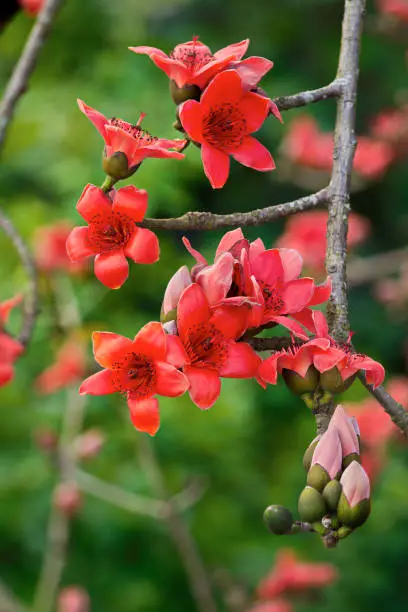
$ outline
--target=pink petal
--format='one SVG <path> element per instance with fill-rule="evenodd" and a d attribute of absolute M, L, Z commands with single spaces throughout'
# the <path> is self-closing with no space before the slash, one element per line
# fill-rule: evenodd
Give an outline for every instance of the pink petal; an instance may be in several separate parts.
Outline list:
<path fill-rule="evenodd" d="M 192 283 L 190 273 L 187 266 L 181 266 L 171 278 L 166 288 L 164 296 L 161 310 L 165 315 L 177 307 L 180 296 L 184 289 Z"/>
<path fill-rule="evenodd" d="M 331 479 L 334 479 L 338 472 L 340 472 L 342 464 L 342 448 L 339 435 L 336 429 L 332 428 L 327 430 L 320 439 L 314 451 L 311 465 L 319 464 L 320 466 L 324 468 L 329 475 Z"/>
<path fill-rule="evenodd" d="M 245 136 L 242 143 L 239 148 L 231 152 L 231 154 L 235 160 L 244 165 L 253 169 L 264 172 L 275 169 L 275 163 L 269 151 L 257 140 L 251 136 Z"/>
<path fill-rule="evenodd" d="M 244 115 L 246 123 L 246 129 L 248 134 L 258 131 L 268 116 L 270 104 L 269 98 L 252 92 L 246 92 L 245 94 L 239 103 L 239 110 Z"/>
<path fill-rule="evenodd" d="M 254 88 L 265 74 L 273 68 L 273 62 L 262 57 L 252 56 L 245 59 L 233 66 L 240 76 L 244 86 L 248 90 Z"/>
<path fill-rule="evenodd" d="M 145 189 L 140 190 L 133 186 L 127 186 L 116 191 L 112 207 L 113 211 L 127 216 L 136 222 L 141 222 L 145 216 L 148 204 L 148 195 Z"/>
<path fill-rule="evenodd" d="M 128 277 L 128 263 L 124 254 L 123 251 L 115 251 L 113 252 L 100 254 L 95 257 L 94 266 L 94 272 L 99 281 L 111 289 L 117 289 L 121 287 Z"/>
<path fill-rule="evenodd" d="M 343 492 L 351 508 L 358 504 L 362 500 L 370 498 L 370 483 L 367 475 L 364 469 L 357 461 L 353 461 L 345 470 L 340 480 Z"/>
<path fill-rule="evenodd" d="M 315 322 L 314 324 L 313 312 L 310 308 L 306 308 L 298 312 L 292 312 L 291 317 L 298 321 L 301 325 L 305 327 L 306 329 L 316 335 Z"/>
<path fill-rule="evenodd" d="M 278 374 L 277 367 L 279 355 L 275 354 L 263 361 L 260 365 L 258 373 L 265 382 L 272 384 L 277 384 L 277 378 Z"/>
<path fill-rule="evenodd" d="M 169 397 L 176 397 L 185 393 L 189 387 L 189 381 L 183 373 L 168 363 L 162 362 L 156 362 L 156 373 L 157 377 L 156 382 L 157 394 Z"/>
<path fill-rule="evenodd" d="M 15 361 L 18 357 L 22 355 L 24 351 L 23 345 L 17 340 L 12 337 L 6 333 L 0 331 L 0 361 L 11 361 L 11 362 Z"/>
<path fill-rule="evenodd" d="M 125 354 L 132 351 L 133 343 L 130 339 L 120 335 L 109 332 L 101 332 L 95 331 L 92 335 L 94 359 L 104 368 L 111 368 L 113 363 Z"/>
<path fill-rule="evenodd" d="M 105 140 L 106 144 L 106 155 L 109 156 L 119 151 L 125 154 L 127 158 L 129 167 L 137 165 L 144 159 L 145 155 L 142 155 L 140 151 L 141 148 L 138 141 L 129 133 L 117 126 L 111 125 L 106 125 L 106 136 Z"/>
<path fill-rule="evenodd" d="M 270 99 L 269 102 L 269 109 L 270 113 L 274 115 L 275 119 L 276 117 L 283 125 L 283 121 L 282 116 L 279 110 L 277 105 Z"/>
<path fill-rule="evenodd" d="M 137 54 L 145 54 L 149 56 L 150 58 L 153 54 L 157 55 L 161 55 L 163 57 L 167 57 L 166 53 L 159 49 L 154 47 L 146 46 L 138 46 L 134 47 L 128 47 L 128 49 Z"/>
<path fill-rule="evenodd" d="M 180 62 L 176 60 L 169 58 L 164 55 L 158 54 L 153 54 L 151 57 L 152 61 L 171 79 L 175 81 L 178 87 L 182 87 L 189 82 L 189 72 L 187 68 Z"/>
<path fill-rule="evenodd" d="M 89 183 L 84 189 L 77 204 L 77 210 L 87 222 L 91 222 L 95 215 L 101 215 L 103 216 L 110 215 L 112 211 L 111 202 L 108 196 L 99 188 Z"/>
<path fill-rule="evenodd" d="M 314 281 L 310 278 L 303 278 L 299 279 L 293 280 L 284 284 L 281 289 L 281 295 L 284 305 L 281 311 L 283 313 L 294 313 L 303 310 L 310 300 L 314 290 Z"/>
<path fill-rule="evenodd" d="M 251 264 L 259 255 L 265 251 L 265 247 L 263 242 L 262 239 L 258 238 L 256 240 L 250 243 L 249 248 L 249 263 Z"/>
<path fill-rule="evenodd" d="M 14 369 L 12 365 L 13 364 L 5 363 L 0 363 L 0 387 L 1 387 L 7 384 L 13 379 L 14 375 Z"/>
<path fill-rule="evenodd" d="M 184 366 L 189 360 L 188 356 L 182 343 L 179 336 L 173 335 L 166 335 L 166 361 L 172 365 L 178 368 Z"/>
<path fill-rule="evenodd" d="M 328 277 L 325 283 L 317 286 L 315 286 L 314 292 L 312 297 L 308 305 L 311 306 L 321 304 L 327 301 L 330 297 L 332 289 L 332 283 L 330 277 Z"/>
<path fill-rule="evenodd" d="M 207 111 L 211 111 L 212 107 L 218 106 L 221 102 L 235 104 L 243 97 L 244 93 L 241 80 L 239 76 L 235 70 L 226 70 L 216 75 L 207 87 L 201 97 L 200 104 Z"/>
<path fill-rule="evenodd" d="M 153 264 L 159 260 L 160 252 L 159 242 L 157 236 L 150 230 L 143 228 L 137 228 L 130 239 L 124 250 L 125 255 L 130 258 L 135 262 L 141 264 Z"/>
<path fill-rule="evenodd" d="M 196 282 L 200 285 L 204 292 L 210 305 L 214 305 L 219 301 L 225 298 L 231 286 L 233 274 L 234 259 L 230 252 L 226 252 L 217 259 L 213 265 L 207 266 L 196 275 Z"/>
<path fill-rule="evenodd" d="M 264 318 L 264 322 L 275 322 L 290 330 L 294 334 L 298 337 L 304 340 L 308 340 L 309 339 L 303 328 L 296 322 L 286 316 L 273 315 L 271 316 L 266 315 Z"/>
<path fill-rule="evenodd" d="M 105 140 L 105 126 L 108 122 L 107 118 L 103 114 L 89 106 L 79 99 L 76 100 L 80 109 L 94 125 L 100 133 Z"/>
<path fill-rule="evenodd" d="M 96 395 L 100 395 L 111 394 L 117 392 L 117 389 L 114 387 L 113 382 L 112 374 L 111 370 L 106 369 L 96 373 L 84 380 L 80 387 L 79 391 L 80 395 L 88 394 L 98 396 Z"/>
<path fill-rule="evenodd" d="M 133 343 L 134 351 L 142 354 L 155 361 L 165 361 L 166 351 L 166 335 L 162 325 L 157 322 L 149 322 L 136 335 Z"/>
<path fill-rule="evenodd" d="M 251 378 L 256 376 L 260 365 L 262 361 L 258 355 L 254 351 L 250 345 L 244 342 L 231 342 L 229 345 L 228 356 L 226 361 L 219 371 L 220 376 L 234 378 Z"/>
<path fill-rule="evenodd" d="M 23 298 L 21 294 L 15 296 L 0 303 L 0 325 L 7 323 L 10 314 L 13 309 L 22 302 Z"/>
<path fill-rule="evenodd" d="M 81 261 L 86 258 L 95 255 L 94 250 L 89 246 L 88 237 L 88 226 L 84 227 L 75 227 L 68 236 L 66 244 L 66 248 L 68 256 L 72 262 L 76 262 Z"/>
<path fill-rule="evenodd" d="M 131 421 L 137 430 L 147 433 L 152 436 L 156 434 L 159 428 L 160 424 L 159 404 L 156 398 L 152 397 L 140 400 L 135 399 L 128 395 L 127 403 L 129 408 Z"/>
<path fill-rule="evenodd" d="M 205 173 L 211 184 L 214 189 L 221 188 L 225 185 L 229 174 L 230 162 L 228 154 L 212 146 L 205 142 L 203 142 L 201 149 L 201 156 Z"/>
<path fill-rule="evenodd" d="M 253 274 L 258 281 L 263 281 L 268 284 L 274 286 L 279 280 L 283 279 L 284 271 L 281 258 L 278 249 L 271 249 L 263 252 L 253 261 L 251 266 Z"/>
<path fill-rule="evenodd" d="M 222 254 L 230 250 L 237 243 L 245 239 L 241 228 L 237 228 L 237 229 L 227 232 L 221 239 L 217 248 L 215 255 L 215 260 Z"/>
<path fill-rule="evenodd" d="M 339 365 L 341 361 L 345 359 L 344 351 L 332 347 L 326 351 L 318 352 L 313 352 L 313 362 L 318 371 L 322 373 L 333 368 L 335 366 Z M 344 381 L 345 377 L 340 368 L 340 373 Z"/>
<path fill-rule="evenodd" d="M 303 263 L 303 259 L 299 252 L 295 249 L 283 248 L 278 249 L 281 260 L 284 273 L 283 280 L 286 282 L 296 279 L 300 276 L 302 269 Z"/>
<path fill-rule="evenodd" d="M 180 120 L 185 131 L 192 140 L 199 143 L 203 142 L 202 127 L 202 122 L 203 116 L 201 104 L 194 100 L 189 100 L 180 105 L 179 110 L 179 114 Z"/>
<path fill-rule="evenodd" d="M 218 60 L 227 58 L 231 58 L 235 60 L 240 60 L 246 52 L 248 48 L 250 40 L 248 38 L 237 43 L 232 44 L 225 47 L 221 49 L 214 53 L 214 57 Z"/>
<path fill-rule="evenodd" d="M 203 369 L 190 366 L 185 366 L 184 371 L 190 383 L 190 388 L 189 392 L 192 400 L 200 409 L 208 409 L 214 404 L 220 395 L 221 383 L 219 376 L 216 370 L 207 368 Z"/>
<path fill-rule="evenodd" d="M 188 335 L 190 329 L 208 322 L 211 316 L 211 311 L 206 297 L 202 289 L 197 283 L 193 283 L 183 291 L 178 305 L 177 314 L 178 331 L 183 343 Z"/>
<path fill-rule="evenodd" d="M 206 266 L 207 264 L 208 266 L 207 261 L 201 253 L 192 247 L 190 242 L 186 237 L 182 237 L 182 241 L 184 245 L 188 251 L 193 257 L 197 262 L 199 264 Z"/>
<path fill-rule="evenodd" d="M 314 311 L 313 314 L 313 318 L 315 326 L 316 331 L 316 335 L 323 338 L 328 337 L 328 331 L 329 333 L 328 325 L 327 321 L 323 313 L 319 311 Z"/>
<path fill-rule="evenodd" d="M 359 454 L 359 444 L 356 432 L 349 418 L 346 414 L 342 406 L 338 405 L 335 410 L 329 424 L 328 431 L 334 429 L 340 438 L 342 450 L 342 456 L 345 457 L 351 453 L 355 453 Z"/>

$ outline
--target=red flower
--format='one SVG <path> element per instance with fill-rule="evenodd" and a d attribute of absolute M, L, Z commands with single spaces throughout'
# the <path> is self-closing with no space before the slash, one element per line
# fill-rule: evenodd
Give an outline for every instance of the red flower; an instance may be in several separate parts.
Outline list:
<path fill-rule="evenodd" d="M 101 395 L 118 392 L 126 394 L 131 419 L 136 429 L 154 435 L 159 427 L 159 407 L 156 395 L 175 397 L 182 395 L 189 387 L 188 381 L 184 374 L 168 363 L 166 356 L 166 335 L 160 323 L 152 322 L 144 326 L 135 337 L 133 341 L 125 337 L 107 332 L 93 332 L 94 355 L 97 362 L 105 369 L 87 378 L 80 387 L 80 394 Z"/>
<path fill-rule="evenodd" d="M 73 340 L 69 340 L 62 345 L 57 354 L 55 362 L 39 375 L 35 384 L 38 391 L 42 394 L 51 394 L 76 382 L 85 375 L 86 367 L 86 355 L 83 346 L 79 343 Z"/>
<path fill-rule="evenodd" d="M 363 177 L 372 180 L 380 178 L 395 159 L 395 152 L 392 146 L 385 142 L 364 136 L 359 136 L 354 161 L 353 168 Z"/>
<path fill-rule="evenodd" d="M 304 591 L 310 589 L 320 589 L 336 580 L 338 576 L 337 570 L 332 564 L 326 563 L 304 563 L 298 561 L 293 550 L 288 549 L 278 551 L 274 568 L 272 570 L 260 584 L 257 590 L 258 598 L 265 600 L 272 599 L 286 592 L 295 592 Z"/>
<path fill-rule="evenodd" d="M 406 0 L 378 0 L 378 8 L 381 12 L 392 16 L 402 20 L 408 22 L 408 5 Z"/>
<path fill-rule="evenodd" d="M 70 273 L 81 272 L 84 268 L 84 264 L 80 263 L 74 263 L 69 259 L 66 248 L 66 241 L 72 229 L 71 223 L 62 221 L 51 225 L 38 228 L 35 233 L 34 244 L 34 250 L 36 263 L 39 270 L 48 273 L 58 270 L 62 270 Z"/>
<path fill-rule="evenodd" d="M 90 599 L 88 594 L 82 587 L 76 586 L 68 586 L 61 590 L 58 597 L 58 612 L 90 612 Z"/>
<path fill-rule="evenodd" d="M 44 4 L 45 0 L 18 0 L 18 1 L 20 5 L 29 16 L 35 16 L 39 13 L 42 8 Z"/>
<path fill-rule="evenodd" d="M 0 388 L 11 381 L 14 375 L 13 363 L 20 357 L 24 350 L 23 345 L 4 331 L 4 326 L 7 322 L 11 310 L 22 301 L 22 296 L 20 295 L 15 296 L 15 297 L 0 303 Z"/>
<path fill-rule="evenodd" d="M 324 266 L 327 242 L 326 237 L 328 214 L 326 211 L 308 211 L 291 216 L 286 223 L 285 230 L 281 237 L 277 240 L 277 246 L 295 249 L 301 254 L 304 264 L 313 271 L 320 272 L 324 271 Z M 348 238 L 347 236 L 348 249 L 360 244 L 366 239 L 370 231 L 370 222 L 363 217 L 354 213 L 350 213 L 348 221 Z"/>
<path fill-rule="evenodd" d="M 68 238 L 66 248 L 71 261 L 78 262 L 88 257 L 95 256 L 94 269 L 96 277 L 104 284 L 113 290 L 121 287 L 128 277 L 128 264 L 126 257 L 131 258 L 134 262 L 142 264 L 153 264 L 159 259 L 159 247 L 158 240 L 155 234 L 149 230 L 138 227 L 137 223 L 143 220 L 147 207 L 147 192 L 130 186 L 112 192 L 112 200 L 101 189 L 89 184 L 85 188 L 77 204 L 77 210 L 88 223 L 88 227 L 83 226 L 74 228 Z"/>
<path fill-rule="evenodd" d="M 277 600 L 267 602 L 257 603 L 246 612 L 293 612 L 293 607 L 290 602 L 283 599 L 275 599 Z"/>
<path fill-rule="evenodd" d="M 276 384 L 278 374 L 287 369 L 295 372 L 304 378 L 309 368 L 312 364 L 318 372 L 323 373 L 337 368 L 342 380 L 345 381 L 361 370 L 365 371 L 367 381 L 375 387 L 381 384 L 385 375 L 383 366 L 366 355 L 353 353 L 349 343 L 339 345 L 329 336 L 327 322 L 323 314 L 318 311 L 313 311 L 313 319 L 316 330 L 316 337 L 301 345 L 294 344 L 290 348 L 277 352 L 263 362 L 260 367 L 259 374 L 263 380 L 272 384 Z"/>
<path fill-rule="evenodd" d="M 218 51 L 213 55 L 210 49 L 195 36 L 192 41 L 180 44 L 168 55 L 158 48 L 145 46 L 129 47 L 130 50 L 138 54 L 147 54 L 157 66 L 166 73 L 169 78 L 174 81 L 179 88 L 185 85 L 195 85 L 201 89 L 232 61 L 240 60 L 246 52 L 249 44 L 249 39 L 228 46 Z"/>
<path fill-rule="evenodd" d="M 234 342 L 241 335 L 246 314 L 242 310 L 232 309 L 220 309 L 213 313 L 203 291 L 197 283 L 193 283 L 183 291 L 177 309 L 177 327 L 179 336 L 167 336 L 169 361 L 180 367 L 181 366 L 190 383 L 190 395 L 192 400 L 199 408 L 206 409 L 211 407 L 219 397 L 221 386 L 220 377 L 243 378 L 255 377 L 261 360 L 249 345 L 243 342 Z"/>
<path fill-rule="evenodd" d="M 78 99 L 78 105 L 81 110 L 95 126 L 102 136 L 105 142 L 105 157 L 109 158 L 116 153 L 121 152 L 125 154 L 127 158 L 130 173 L 146 158 L 150 157 L 155 158 L 173 158 L 180 159 L 185 158 L 183 154 L 177 151 L 171 151 L 168 149 L 182 149 L 185 145 L 185 140 L 172 140 L 157 138 L 152 136 L 140 127 L 140 123 L 145 115 L 141 114 L 137 124 L 134 125 L 120 119 L 113 118 L 109 120 L 99 112 L 87 105 L 82 101 Z"/>
<path fill-rule="evenodd" d="M 215 77 L 203 93 L 199 102 L 192 100 L 185 101 L 179 108 L 180 120 L 185 131 L 192 140 L 201 144 L 201 155 L 205 172 L 213 188 L 221 188 L 226 182 L 229 172 L 229 154 L 244 165 L 260 171 L 269 171 L 275 168 L 273 158 L 267 149 L 250 134 L 257 131 L 261 126 L 269 112 L 269 99 L 257 94 L 245 91 L 240 77 L 235 70 L 226 70 Z"/>

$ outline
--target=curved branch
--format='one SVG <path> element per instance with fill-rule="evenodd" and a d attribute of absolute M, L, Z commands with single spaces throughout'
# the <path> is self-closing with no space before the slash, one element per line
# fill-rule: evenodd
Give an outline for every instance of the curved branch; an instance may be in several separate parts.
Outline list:
<path fill-rule="evenodd" d="M 403 406 L 396 401 L 381 385 L 375 389 L 371 385 L 367 383 L 364 373 L 359 372 L 358 377 L 362 383 L 375 398 L 377 400 L 400 430 L 408 437 L 408 413 Z"/>
<path fill-rule="evenodd" d="M 333 82 L 326 86 L 314 90 L 310 90 L 287 96 L 283 96 L 273 99 L 273 102 L 278 106 L 279 110 L 289 110 L 331 98 L 335 98 L 341 95 L 345 81 L 340 78 L 336 78 Z"/>
<path fill-rule="evenodd" d="M 26 272 L 28 279 L 28 292 L 24 302 L 23 324 L 18 339 L 23 345 L 27 345 L 31 337 L 38 312 L 38 282 L 36 266 L 28 247 L 8 217 L 0 209 L 0 226 L 10 239 L 17 251 L 22 264 Z"/>
<path fill-rule="evenodd" d="M 4 142 L 9 124 L 14 114 L 15 108 L 19 99 L 26 91 L 29 79 L 36 66 L 39 54 L 49 32 L 54 18 L 62 0 L 47 0 L 38 17 L 35 24 L 32 29 L 23 51 L 6 88 L 0 106 L 0 149 Z"/>
<path fill-rule="evenodd" d="M 326 188 L 315 193 L 293 201 L 247 212 L 240 212 L 223 215 L 206 212 L 189 212 L 178 218 L 156 219 L 147 218 L 140 225 L 143 227 L 154 230 L 160 229 L 186 231 L 201 230 L 213 230 L 234 227 L 240 227 L 259 226 L 288 216 L 296 213 L 317 208 L 327 203 L 329 195 L 328 189 Z"/>

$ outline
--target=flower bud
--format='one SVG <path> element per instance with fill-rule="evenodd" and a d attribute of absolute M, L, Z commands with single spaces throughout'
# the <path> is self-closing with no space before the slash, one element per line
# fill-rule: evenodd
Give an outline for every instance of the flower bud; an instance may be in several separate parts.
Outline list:
<path fill-rule="evenodd" d="M 76 514 L 82 503 L 82 496 L 76 484 L 71 482 L 65 482 L 58 484 L 54 491 L 53 498 L 54 504 L 60 512 L 70 518 Z"/>
<path fill-rule="evenodd" d="M 337 430 L 333 427 L 328 429 L 322 436 L 318 442 L 313 454 L 311 465 L 307 478 L 307 484 L 312 487 L 321 492 L 330 481 L 333 480 L 341 469 L 342 460 L 341 443 Z"/>
<path fill-rule="evenodd" d="M 343 459 L 343 470 L 354 460 L 360 461 L 359 452 L 359 441 L 355 429 L 351 420 L 347 415 L 341 405 L 338 405 L 335 410 L 329 424 L 328 430 L 336 430 L 340 439 Z"/>
<path fill-rule="evenodd" d="M 355 461 L 353 461 L 344 472 L 339 483 L 343 486 L 337 509 L 337 514 L 340 522 L 348 527 L 355 528 L 363 524 L 367 519 L 370 513 L 371 506 L 370 499 L 370 483 L 367 474 L 360 464 Z"/>
<path fill-rule="evenodd" d="M 96 429 L 90 429 L 82 434 L 76 438 L 75 443 L 75 452 L 77 459 L 82 460 L 86 460 L 92 458 L 98 454 L 102 447 L 104 443 L 104 436 L 103 432 L 95 428 Z"/>
<path fill-rule="evenodd" d="M 317 490 L 310 486 L 306 486 L 299 497 L 298 504 L 298 510 L 302 521 L 312 523 L 320 521 L 321 519 L 327 512 L 324 500 L 321 494 Z"/>
<path fill-rule="evenodd" d="M 89 612 L 90 608 L 90 602 L 88 593 L 83 588 L 76 586 L 69 586 L 62 589 L 58 597 L 58 612 Z"/>
<path fill-rule="evenodd" d="M 345 392 L 352 384 L 358 374 L 354 374 L 345 380 L 344 381 L 337 367 L 333 367 L 333 368 L 324 372 L 320 376 L 320 386 L 323 390 L 333 394 L 339 394 Z"/>
<path fill-rule="evenodd" d="M 126 155 L 122 151 L 118 151 L 107 157 L 103 156 L 102 166 L 105 173 L 110 177 L 116 181 L 122 180 L 127 178 L 133 175 L 136 171 L 140 165 L 139 164 L 129 167 L 128 163 L 128 159 Z"/>
<path fill-rule="evenodd" d="M 325 487 L 322 494 L 325 501 L 327 507 L 331 512 L 335 512 L 337 508 L 342 489 L 340 482 L 336 480 L 331 480 Z"/>
<path fill-rule="evenodd" d="M 353 531 L 354 530 L 350 528 L 345 526 L 341 526 L 338 530 L 336 534 L 336 535 L 339 540 L 348 537 Z"/>
<path fill-rule="evenodd" d="M 187 267 L 182 265 L 170 279 L 166 288 L 162 303 L 160 319 L 163 324 L 177 319 L 177 306 L 181 295 L 185 288 L 192 284 L 190 273 Z"/>
<path fill-rule="evenodd" d="M 282 375 L 287 386 L 295 395 L 301 395 L 314 392 L 319 383 L 319 373 L 314 366 L 310 366 L 304 377 L 294 371 L 287 369 L 283 369 Z"/>
<path fill-rule="evenodd" d="M 317 436 L 309 445 L 306 450 L 304 454 L 302 462 L 303 462 L 304 469 L 308 472 L 310 470 L 313 454 L 318 442 L 321 436 Z"/>
<path fill-rule="evenodd" d="M 177 106 L 184 102 L 188 100 L 194 100 L 199 101 L 202 93 L 200 88 L 195 85 L 191 85 L 187 84 L 182 87 L 177 86 L 174 80 L 169 80 L 170 93 L 173 100 Z"/>
<path fill-rule="evenodd" d="M 272 505 L 268 506 L 264 512 L 263 518 L 266 525 L 271 532 L 277 535 L 285 534 L 289 532 L 292 526 L 293 522 L 293 517 L 291 512 L 285 507 L 281 505 Z"/>

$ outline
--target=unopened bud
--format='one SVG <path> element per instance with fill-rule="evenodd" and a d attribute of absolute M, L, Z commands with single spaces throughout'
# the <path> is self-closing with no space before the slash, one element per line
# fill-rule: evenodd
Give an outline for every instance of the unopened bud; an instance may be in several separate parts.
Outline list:
<path fill-rule="evenodd" d="M 359 463 L 353 461 L 344 472 L 341 478 L 340 482 L 342 486 L 342 493 L 340 497 L 337 509 L 337 515 L 341 523 L 348 527 L 355 528 L 363 524 L 367 519 L 370 513 L 371 508 L 370 495 L 370 485 L 368 477 L 365 471 Z"/>
<path fill-rule="evenodd" d="M 315 489 L 321 493 L 325 487 L 330 481 L 330 477 L 326 470 L 319 464 L 314 464 L 310 469 L 307 475 L 307 484 Z"/>
<path fill-rule="evenodd" d="M 173 100 L 177 106 L 184 102 L 188 100 L 194 100 L 199 101 L 201 96 L 201 90 L 198 86 L 194 85 L 189 85 L 187 84 L 182 87 L 178 87 L 174 80 L 170 80 L 169 84 L 170 88 L 170 92 Z"/>
<path fill-rule="evenodd" d="M 34 431 L 34 440 L 36 445 L 43 451 L 47 453 L 50 453 L 56 449 L 58 442 L 58 438 L 57 434 L 53 429 L 46 427 L 40 427 Z"/>
<path fill-rule="evenodd" d="M 90 601 L 88 593 L 82 588 L 78 586 L 69 586 L 62 589 L 58 597 L 58 612 L 89 612 L 90 608 Z"/>
<path fill-rule="evenodd" d="M 321 436 L 317 436 L 309 445 L 306 450 L 303 457 L 303 463 L 304 469 L 308 472 L 311 466 L 312 459 L 314 451 Z"/>
<path fill-rule="evenodd" d="M 77 459 L 82 460 L 86 460 L 92 458 L 97 455 L 100 451 L 104 443 L 104 436 L 103 432 L 95 428 L 96 429 L 90 429 L 82 434 L 76 438 L 74 445 L 75 445 L 75 451 Z"/>
<path fill-rule="evenodd" d="M 317 490 L 310 486 L 306 486 L 299 497 L 298 504 L 298 510 L 302 521 L 312 523 L 320 521 L 321 519 L 327 512 L 324 500 L 321 494 Z"/>
<path fill-rule="evenodd" d="M 343 526 L 339 528 L 336 534 L 338 539 L 343 539 L 349 536 L 353 531 L 354 530 L 349 527 Z"/>
<path fill-rule="evenodd" d="M 289 532 L 292 526 L 293 522 L 293 517 L 291 512 L 285 507 L 281 505 L 271 505 L 266 508 L 263 515 L 265 524 L 271 532 L 277 535 L 285 534 Z"/>
<path fill-rule="evenodd" d="M 337 367 L 333 367 L 333 368 L 325 372 L 321 373 L 320 378 L 320 386 L 323 390 L 333 394 L 339 394 L 344 392 L 352 385 L 357 375 L 356 373 L 345 380 L 343 380 L 339 371 Z"/>
<path fill-rule="evenodd" d="M 117 151 L 108 157 L 104 157 L 102 162 L 102 166 L 105 173 L 116 181 L 122 180 L 127 178 L 131 176 L 135 173 L 138 168 L 140 164 L 129 167 L 128 163 L 128 159 L 126 155 L 121 151 Z"/>
<path fill-rule="evenodd" d="M 54 504 L 60 512 L 70 518 L 76 514 L 82 503 L 82 497 L 80 492 L 75 483 L 65 482 L 66 483 L 61 483 L 54 489 L 53 500 Z"/>
<path fill-rule="evenodd" d="M 325 487 L 322 494 L 325 501 L 327 507 L 331 512 L 335 512 L 338 504 L 342 489 L 341 484 L 336 480 L 331 480 Z"/>
<path fill-rule="evenodd" d="M 295 395 L 302 395 L 306 393 L 314 392 L 319 383 L 319 373 L 314 366 L 310 366 L 304 377 L 293 371 L 288 369 L 282 370 L 282 375 L 287 386 Z"/>

